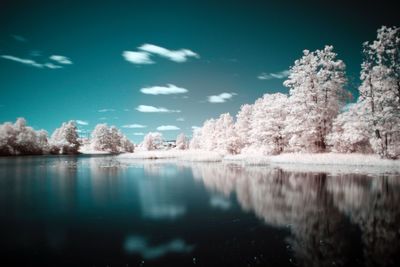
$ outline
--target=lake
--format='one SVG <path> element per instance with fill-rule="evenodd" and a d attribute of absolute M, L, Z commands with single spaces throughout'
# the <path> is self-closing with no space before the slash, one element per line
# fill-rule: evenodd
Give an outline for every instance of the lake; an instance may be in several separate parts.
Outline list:
<path fill-rule="evenodd" d="M 400 266 L 400 176 L 385 174 L 380 175 L 287 171 L 277 167 L 259 166 L 246 166 L 224 163 L 204 163 L 120 160 L 113 156 L 38 156 L 26 157 L 0 158 L 0 244 L 1 266 Z"/>

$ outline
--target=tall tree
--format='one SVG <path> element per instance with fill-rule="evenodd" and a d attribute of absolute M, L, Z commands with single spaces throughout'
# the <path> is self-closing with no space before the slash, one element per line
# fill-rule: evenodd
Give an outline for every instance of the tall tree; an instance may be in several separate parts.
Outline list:
<path fill-rule="evenodd" d="M 279 93 L 274 94 L 266 94 L 261 98 L 256 101 L 253 107 L 250 135 L 250 144 L 261 151 L 266 154 L 277 154 L 282 153 L 287 144 L 287 137 L 285 131 L 285 122 L 287 114 L 287 109 L 288 99 L 286 95 Z"/>
<path fill-rule="evenodd" d="M 303 57 L 295 61 L 294 66 L 291 67 L 289 77 L 283 84 L 290 89 L 290 95 L 289 102 L 290 110 L 287 119 L 287 124 L 286 133 L 291 136 L 289 143 L 290 149 L 294 151 L 317 152 L 325 152 L 327 147 L 326 138 L 327 134 L 331 132 L 333 119 L 337 116 L 341 107 L 343 106 L 346 93 L 344 87 L 347 81 L 345 77 L 345 65 L 343 61 L 336 58 L 337 54 L 333 50 L 333 46 L 325 46 L 324 49 L 311 52 L 307 50 L 303 50 Z"/>
<path fill-rule="evenodd" d="M 365 105 L 365 112 L 363 115 L 368 121 L 370 136 L 370 141 L 375 152 L 386 158 L 398 158 L 400 155 L 400 28 L 396 27 L 386 27 L 384 26 L 377 30 L 377 39 L 372 42 L 364 42 L 363 47 L 364 60 L 362 66 L 360 78 L 362 82 L 359 88 L 360 96 L 360 102 Z"/>

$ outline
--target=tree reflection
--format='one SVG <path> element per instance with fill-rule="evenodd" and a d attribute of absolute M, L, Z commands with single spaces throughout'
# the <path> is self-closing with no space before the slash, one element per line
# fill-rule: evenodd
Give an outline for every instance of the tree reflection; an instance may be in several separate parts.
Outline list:
<path fill-rule="evenodd" d="M 226 196 L 234 193 L 239 203 L 244 210 L 250 211 L 270 225 L 277 227 L 288 227 L 292 234 L 287 241 L 295 256 L 297 265 L 306 266 L 342 266 L 351 264 L 358 261 L 357 257 L 364 257 L 366 266 L 390 266 L 399 260 L 399 232 L 400 212 L 398 205 L 400 198 L 400 188 L 399 177 L 373 177 L 365 175 L 337 175 L 333 176 L 325 173 L 304 173 L 284 171 L 278 168 L 260 167 L 246 167 L 229 164 L 192 164 L 193 177 L 202 181 L 209 190 L 216 191 Z M 349 222 L 360 227 L 363 252 L 357 250 L 358 241 L 350 231 Z"/>

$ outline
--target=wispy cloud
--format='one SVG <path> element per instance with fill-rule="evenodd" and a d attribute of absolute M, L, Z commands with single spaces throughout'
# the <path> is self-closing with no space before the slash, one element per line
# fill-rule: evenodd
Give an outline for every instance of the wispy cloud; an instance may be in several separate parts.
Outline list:
<path fill-rule="evenodd" d="M 227 93 L 225 92 L 218 95 L 214 95 L 208 96 L 208 102 L 213 103 L 223 103 L 232 98 L 237 93 Z"/>
<path fill-rule="evenodd" d="M 276 73 L 261 73 L 257 78 L 261 80 L 281 79 L 288 77 L 288 76 L 290 73 L 290 71 L 288 70 L 284 70 Z"/>
<path fill-rule="evenodd" d="M 54 64 L 50 62 L 42 63 L 38 63 L 37 61 L 30 59 L 22 58 L 10 55 L 1 55 L 0 57 L 9 60 L 27 65 L 38 68 L 58 69 L 64 68 L 62 66 Z M 57 63 L 62 64 L 73 64 L 70 60 L 63 56 L 55 56 L 60 60 L 56 61 Z M 50 59 L 55 60 L 51 57 L 55 57 L 51 55 Z M 71 62 L 69 63 L 65 63 L 66 62 Z M 64 63 L 60 63 L 63 62 L 65 62 Z"/>
<path fill-rule="evenodd" d="M 2 58 L 13 61 L 27 65 L 39 68 L 43 68 L 43 64 L 38 63 L 35 61 L 34 60 L 21 58 L 10 55 L 1 55 L 1 59 Z"/>
<path fill-rule="evenodd" d="M 106 109 L 101 109 L 97 111 L 101 113 L 108 112 L 113 112 L 116 110 L 114 109 L 104 108 Z"/>
<path fill-rule="evenodd" d="M 125 60 L 134 64 L 154 64 L 155 62 L 150 59 L 150 54 L 146 52 L 141 52 L 127 51 L 123 51 L 122 55 Z"/>
<path fill-rule="evenodd" d="M 133 135 L 138 136 L 142 136 L 145 134 L 142 132 L 134 132 Z"/>
<path fill-rule="evenodd" d="M 178 113 L 182 111 L 178 110 L 170 110 L 166 108 L 162 107 L 157 107 L 145 105 L 140 105 L 135 109 L 140 112 L 151 113 L 172 113 L 174 112 Z"/>
<path fill-rule="evenodd" d="M 167 86 L 160 86 L 146 87 L 139 90 L 144 94 L 157 95 L 181 94 L 188 92 L 188 90 L 184 88 L 178 87 L 172 84 L 168 84 Z"/>
<path fill-rule="evenodd" d="M 80 125 L 88 125 L 89 123 L 89 122 L 81 120 L 75 120 L 76 123 Z"/>
<path fill-rule="evenodd" d="M 45 63 L 44 66 L 50 69 L 57 69 L 64 68 L 62 66 L 56 65 L 52 63 Z"/>
<path fill-rule="evenodd" d="M 129 129 L 136 128 L 144 128 L 148 127 L 146 125 L 136 124 L 130 124 L 126 125 L 123 125 L 122 128 L 131 128 Z"/>
<path fill-rule="evenodd" d="M 107 120 L 107 117 L 99 117 L 101 118 L 97 118 L 100 120 Z"/>
<path fill-rule="evenodd" d="M 68 57 L 60 55 L 54 55 L 50 56 L 50 59 L 57 62 L 57 63 L 61 64 L 70 65 L 68 64 L 73 64 L 73 63 Z"/>
<path fill-rule="evenodd" d="M 180 117 L 175 120 L 181 122 L 185 121 L 185 119 L 186 118 Z"/>
<path fill-rule="evenodd" d="M 198 54 L 188 49 L 170 50 L 156 45 L 150 44 L 145 44 L 141 46 L 140 45 L 139 50 L 158 55 L 162 57 L 164 57 L 172 61 L 180 63 L 185 62 L 187 61 L 189 57 L 199 58 Z"/>
<path fill-rule="evenodd" d="M 158 129 L 156 130 L 161 131 L 169 131 L 180 130 L 180 128 L 176 126 L 172 125 L 162 125 L 156 128 Z"/>

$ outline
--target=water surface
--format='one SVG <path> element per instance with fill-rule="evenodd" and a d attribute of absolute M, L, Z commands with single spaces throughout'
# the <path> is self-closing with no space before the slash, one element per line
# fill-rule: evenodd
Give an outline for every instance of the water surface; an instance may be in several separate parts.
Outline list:
<path fill-rule="evenodd" d="M 320 172 L 286 171 L 276 167 L 246 166 L 222 163 L 198 163 L 118 160 L 113 156 L 90 157 L 51 156 L 0 158 L 0 251 L 2 266 L 400 266 L 400 175 L 333 174 Z"/>

